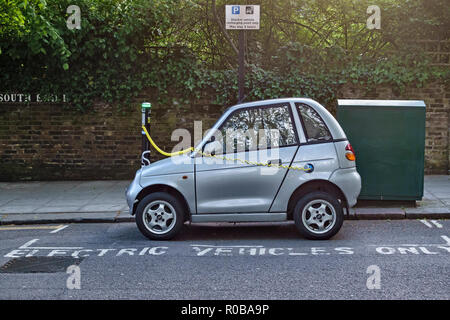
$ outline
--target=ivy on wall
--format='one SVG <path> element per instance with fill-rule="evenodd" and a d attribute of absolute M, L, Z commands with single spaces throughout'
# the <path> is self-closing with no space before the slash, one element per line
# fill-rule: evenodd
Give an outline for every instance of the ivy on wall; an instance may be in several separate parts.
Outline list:
<path fill-rule="evenodd" d="M 159 103 L 168 103 L 174 93 L 186 101 L 208 97 L 213 104 L 230 105 L 237 102 L 237 71 L 233 64 L 234 58 L 231 53 L 217 62 L 192 45 L 201 42 L 195 32 L 182 33 L 187 39 L 181 38 L 178 30 L 195 18 L 182 16 L 187 12 L 194 15 L 199 5 L 196 1 L 168 0 L 151 1 L 145 0 L 83 0 L 77 1 L 82 13 L 81 29 L 69 30 L 66 25 L 66 8 L 73 3 L 69 0 L 52 1 L 32 0 L 26 2 L 14 0 L 0 0 L 1 11 L 9 14 L 0 16 L 2 26 L 0 33 L 0 92 L 41 93 L 43 99 L 47 96 L 65 94 L 69 101 L 68 106 L 86 111 L 96 101 L 114 103 L 123 108 L 146 88 L 156 89 Z M 297 41 L 286 41 L 268 53 L 263 50 L 258 50 L 256 39 L 248 48 L 246 73 L 246 101 L 290 96 L 309 97 L 326 104 L 335 99 L 338 88 L 345 83 L 359 84 L 369 90 L 378 85 L 387 84 L 401 88 L 413 84 L 420 86 L 433 79 L 449 80 L 449 70 L 430 67 L 430 62 L 419 52 L 406 49 L 380 55 L 355 53 L 333 44 L 308 46 Z M 220 32 L 202 40 L 208 48 L 220 41 Z"/>

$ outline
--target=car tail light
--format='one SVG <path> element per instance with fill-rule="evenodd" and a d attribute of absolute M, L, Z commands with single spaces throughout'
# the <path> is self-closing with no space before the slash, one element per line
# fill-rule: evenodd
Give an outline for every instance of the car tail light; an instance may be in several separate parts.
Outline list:
<path fill-rule="evenodd" d="M 346 151 L 345 156 L 349 161 L 355 161 L 356 159 L 354 151 L 350 143 L 349 142 L 345 148 Z"/>
<path fill-rule="evenodd" d="M 353 148 L 350 143 L 348 143 L 345 148 L 346 151 L 351 151 L 353 154 L 354 152 Z"/>

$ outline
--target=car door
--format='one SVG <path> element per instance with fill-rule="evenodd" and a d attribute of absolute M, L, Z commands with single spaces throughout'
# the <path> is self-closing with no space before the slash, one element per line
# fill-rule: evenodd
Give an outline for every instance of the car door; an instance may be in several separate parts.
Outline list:
<path fill-rule="evenodd" d="M 215 145 L 219 140 L 223 149 L 216 152 L 213 157 L 200 156 L 195 159 L 197 213 L 259 213 L 268 212 L 276 194 L 288 170 L 277 166 L 281 164 L 289 167 L 298 148 L 298 139 L 293 121 L 291 105 L 287 103 L 283 103 L 238 109 L 231 113 L 219 128 L 218 134 L 221 138 L 214 140 Z M 258 165 L 272 163 L 273 167 Z"/>
<path fill-rule="evenodd" d="M 297 170 L 290 170 L 283 183 L 270 210 L 272 212 L 286 211 L 289 199 L 293 192 L 300 186 L 308 181 L 317 180 L 328 180 L 333 172 L 339 168 L 339 163 L 336 153 L 333 136 L 320 114 L 311 106 L 305 103 L 295 103 L 296 111 L 301 123 L 305 142 L 302 141 L 292 163 L 292 167 L 305 167 L 305 165 L 313 169 L 308 172 Z"/>

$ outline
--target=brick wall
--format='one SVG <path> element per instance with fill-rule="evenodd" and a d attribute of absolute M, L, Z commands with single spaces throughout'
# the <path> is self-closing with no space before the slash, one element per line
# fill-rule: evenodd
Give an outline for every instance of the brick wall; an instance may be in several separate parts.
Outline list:
<path fill-rule="evenodd" d="M 132 108 L 124 108 L 127 112 L 118 111 L 114 106 L 96 105 L 91 112 L 83 114 L 64 109 L 60 104 L 31 104 L 27 106 L 23 104 L 0 104 L 0 181 L 28 180 L 113 179 L 131 179 L 140 165 L 140 151 L 141 147 L 140 124 L 140 105 L 136 102 Z M 448 174 L 450 157 L 449 152 L 449 138 L 450 128 L 449 109 L 450 93 L 449 88 L 439 83 L 431 83 L 424 88 L 408 88 L 403 92 L 397 92 L 388 87 L 381 87 L 367 93 L 359 87 L 347 86 L 341 88 L 338 98 L 402 99 L 416 99 L 425 100 L 427 107 L 425 166 L 426 173 Z M 204 100 L 188 105 L 174 101 L 169 105 L 152 104 L 152 135 L 156 143 L 164 149 L 170 151 L 177 142 L 170 141 L 172 132 L 175 128 L 185 128 L 192 132 L 195 120 L 203 120 L 203 130 L 209 128 L 223 112 L 226 107 L 211 105 Z M 160 155 L 153 151 L 152 160 L 161 159 Z M 140 98 L 140 100 L 153 100 L 150 98 Z"/>
<path fill-rule="evenodd" d="M 132 113 L 124 115 L 112 112 L 110 108 L 97 106 L 94 112 L 87 114 L 74 113 L 63 109 L 61 105 L 54 105 L 32 104 L 28 106 L 17 105 L 0 105 L 0 180 L 5 181 L 19 179 L 23 180 L 94 179 L 104 179 L 127 178 L 132 171 L 132 166 L 136 161 L 137 155 L 135 151 L 138 141 L 138 120 Z M 121 140 L 116 140 L 119 135 Z"/>
<path fill-rule="evenodd" d="M 131 179 L 140 165 L 141 137 L 140 125 L 141 121 L 140 107 L 138 103 L 126 112 L 120 112 L 113 106 L 96 105 L 91 112 L 85 114 L 62 109 L 63 106 L 56 104 L 34 104 L 27 105 L 20 104 L 8 105 L 0 104 L 0 181 L 31 180 L 60 180 Z M 207 122 L 209 126 L 222 114 L 222 107 L 203 105 L 194 105 L 182 107 L 178 104 L 163 106 L 154 104 L 152 110 L 152 136 L 157 144 L 162 148 L 170 151 L 177 142 L 170 142 L 172 131 L 177 128 L 185 128 L 192 131 L 195 120 L 205 119 L 204 130 Z M 152 160 L 162 159 L 162 155 L 152 152 Z"/>

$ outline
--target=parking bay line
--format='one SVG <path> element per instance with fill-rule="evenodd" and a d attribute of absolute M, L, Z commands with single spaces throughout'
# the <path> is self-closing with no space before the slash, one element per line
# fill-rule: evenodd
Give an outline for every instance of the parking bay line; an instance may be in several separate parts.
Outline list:
<path fill-rule="evenodd" d="M 66 250 L 71 250 L 82 249 L 85 247 L 30 247 L 30 245 L 38 241 L 40 239 L 34 239 L 29 241 L 20 247 L 18 248 L 21 249 L 28 249 L 47 250 L 59 250 L 57 249 Z"/>
<path fill-rule="evenodd" d="M 438 228 L 442 228 L 443 227 L 442 224 L 439 223 L 435 220 L 431 220 L 432 223 Z"/>
<path fill-rule="evenodd" d="M 56 233 L 68 227 L 70 225 L 63 225 L 61 226 L 57 229 L 50 232 L 51 233 Z"/>
<path fill-rule="evenodd" d="M 450 246 L 450 238 L 448 236 L 442 235 L 441 238 L 448 243 L 446 244 Z"/>
<path fill-rule="evenodd" d="M 447 243 L 441 244 L 390 244 L 388 245 L 372 244 L 367 245 L 372 247 L 374 246 L 385 247 L 406 246 L 414 247 L 423 246 L 443 246 L 447 245 L 450 246 L 450 237 L 443 235 L 441 235 L 441 238 Z"/>
<path fill-rule="evenodd" d="M 225 248 L 261 248 L 264 246 L 260 245 L 251 246 L 249 245 L 216 245 L 198 244 L 192 244 L 189 246 L 202 247 L 208 247 Z"/>
<path fill-rule="evenodd" d="M 423 224 L 429 228 L 433 228 L 433 225 L 438 228 L 442 228 L 443 227 L 442 224 L 439 223 L 435 220 L 431 220 L 427 221 L 426 219 L 421 219 L 423 220 L 420 220 Z"/>

